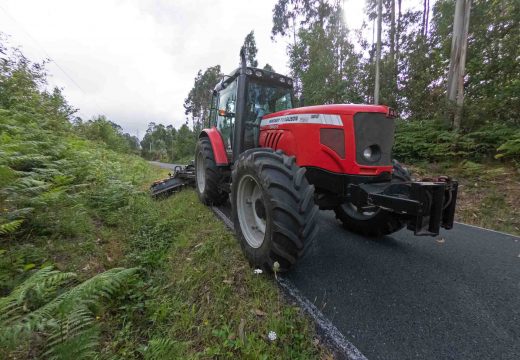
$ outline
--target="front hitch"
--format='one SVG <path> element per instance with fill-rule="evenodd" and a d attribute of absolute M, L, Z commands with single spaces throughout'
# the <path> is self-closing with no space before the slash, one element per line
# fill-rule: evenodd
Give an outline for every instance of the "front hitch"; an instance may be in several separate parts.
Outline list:
<path fill-rule="evenodd" d="M 445 177 L 440 177 L 431 181 L 392 183 L 350 184 L 347 193 L 349 200 L 361 211 L 372 210 L 380 208 L 393 212 L 400 215 L 408 221 L 407 229 L 414 231 L 414 235 L 425 235 L 434 236 L 439 234 L 440 227 L 450 230 L 453 226 L 458 186 L 457 182 Z"/>

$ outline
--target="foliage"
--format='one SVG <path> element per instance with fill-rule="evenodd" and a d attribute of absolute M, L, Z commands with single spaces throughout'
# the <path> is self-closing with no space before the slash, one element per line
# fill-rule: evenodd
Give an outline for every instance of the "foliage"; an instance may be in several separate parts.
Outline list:
<path fill-rule="evenodd" d="M 258 62 L 256 58 L 256 57 L 258 50 L 256 46 L 256 43 L 254 35 L 254 31 L 252 30 L 245 38 L 241 50 L 243 50 L 245 53 L 246 58 L 247 66 L 256 67 L 258 66 Z"/>
<path fill-rule="evenodd" d="M 203 73 L 201 69 L 195 78 L 193 86 L 184 102 L 185 114 L 191 116 L 192 123 L 192 127 L 197 134 L 206 122 L 208 122 L 211 105 L 212 95 L 212 91 L 217 83 L 224 76 L 222 75 L 220 65 L 207 68 Z"/>
<path fill-rule="evenodd" d="M 314 3 L 304 0 L 279 0 L 273 11 L 273 37 L 279 35 L 288 35 L 290 30 L 293 34 L 293 42 L 288 45 L 289 62 L 297 96 L 303 96 L 307 105 L 329 103 L 356 102 L 362 102 L 360 85 L 359 66 L 360 55 L 354 50 L 354 46 L 349 39 L 349 31 L 346 27 L 340 2 L 319 1 Z"/>
<path fill-rule="evenodd" d="M 414 160 L 443 161 L 469 159 L 476 161 L 482 161 L 490 157 L 497 149 L 501 152 L 497 157 L 512 156 L 519 156 L 518 148 L 514 147 L 514 139 L 520 139 L 520 130 L 503 124 L 492 124 L 470 133 L 454 132 L 444 126 L 443 122 L 427 121 L 399 121 L 397 125 L 393 152 L 393 156 L 403 161 L 413 162 Z"/>
<path fill-rule="evenodd" d="M 520 36 L 520 2 L 514 0 L 494 1 L 487 1 L 480 0 L 473 1 L 470 18 L 465 86 L 465 101 L 463 127 L 467 129 L 474 129 L 491 122 L 503 122 L 518 126 L 519 122 L 518 114 L 520 110 L 520 65 L 518 61 L 520 54 L 518 43 Z M 450 55 L 451 36 L 454 6 L 454 1 L 440 0 L 435 3 L 433 11 L 433 16 L 431 40 L 431 47 L 439 50 L 439 60 L 432 65 L 442 69 Z M 445 81 L 445 72 L 439 80 L 432 77 L 432 81 Z"/>
<path fill-rule="evenodd" d="M 496 158 L 513 157 L 517 159 L 520 159 L 520 131 L 517 130 L 515 136 L 509 139 L 499 147 L 498 147 L 497 151 L 500 152 L 495 156 Z"/>
<path fill-rule="evenodd" d="M 42 356 L 51 359 L 68 359 L 72 357 L 79 359 L 88 359 L 94 357 L 99 346 L 99 327 L 96 323 L 96 317 L 102 313 L 102 304 L 115 297 L 138 269 L 115 268 L 99 274 L 73 287 L 68 285 L 78 277 L 73 273 L 65 273 L 46 267 L 37 271 L 16 288 L 7 296 L 0 299 L 0 345 L 1 353 L 7 351 L 12 353 L 29 351 L 36 357 Z"/>
<path fill-rule="evenodd" d="M 165 126 L 161 124 L 152 123 L 149 124 L 146 134 L 141 142 L 142 151 L 140 152 L 145 159 L 167 162 L 180 162 L 193 157 L 196 140 L 197 139 L 195 131 L 193 131 L 184 123 L 177 131 L 172 125 Z"/>
<path fill-rule="evenodd" d="M 109 120 L 105 116 L 101 115 L 82 123 L 82 119 L 77 119 L 74 121 L 75 129 L 79 135 L 87 139 L 104 143 L 109 149 L 124 153 L 133 153 L 135 154 L 139 152 L 139 139 L 136 137 L 124 132 L 120 126 Z"/>

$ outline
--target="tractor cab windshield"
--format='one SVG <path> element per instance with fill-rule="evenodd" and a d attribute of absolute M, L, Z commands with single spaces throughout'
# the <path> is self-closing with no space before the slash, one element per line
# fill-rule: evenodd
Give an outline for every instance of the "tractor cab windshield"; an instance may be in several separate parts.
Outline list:
<path fill-rule="evenodd" d="M 245 135 L 244 144 L 246 148 L 258 147 L 259 133 L 260 124 L 263 116 L 271 113 L 293 108 L 292 88 L 258 81 L 251 79 L 248 85 L 245 126 Z"/>

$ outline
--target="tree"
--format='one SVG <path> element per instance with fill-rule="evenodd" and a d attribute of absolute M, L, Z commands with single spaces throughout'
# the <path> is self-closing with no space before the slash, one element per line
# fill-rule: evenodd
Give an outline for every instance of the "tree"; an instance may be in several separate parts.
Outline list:
<path fill-rule="evenodd" d="M 454 85 L 462 85 L 464 90 L 464 105 L 460 125 L 461 130 L 467 131 L 478 128 L 489 123 L 505 123 L 517 126 L 520 122 L 517 114 L 520 112 L 520 103 L 518 99 L 520 92 L 520 64 L 518 60 L 520 56 L 520 50 L 518 43 L 520 36 L 520 2 L 513 0 L 502 1 L 473 1 L 471 9 L 471 19 L 468 30 L 468 41 L 466 69 L 462 82 Z M 450 58 L 455 8 L 455 1 L 438 0 L 433 7 L 432 20 L 431 48 L 439 52 L 439 61 L 437 65 L 444 71 L 439 78 L 434 81 L 441 83 L 446 90 L 448 77 L 447 72 Z M 445 96 L 444 101 L 447 95 L 444 89 Z M 443 107 L 441 102 L 439 107 Z"/>
<path fill-rule="evenodd" d="M 279 0 L 274 9 L 273 25 L 272 32 L 273 36 L 287 36 L 288 30 L 293 29 L 294 33 L 294 43 L 288 45 L 289 63 L 291 70 L 291 75 L 295 81 L 295 91 L 297 96 L 303 96 L 308 104 L 355 102 L 361 101 L 359 71 L 359 59 L 360 55 L 355 52 L 353 44 L 349 41 L 349 32 L 343 20 L 343 12 L 340 1 L 329 2 L 322 0 L 315 3 L 310 1 L 302 0 Z M 290 23 L 288 19 L 294 19 Z"/>
<path fill-rule="evenodd" d="M 256 67 L 258 66 L 258 62 L 256 58 L 256 57 L 258 50 L 256 46 L 256 43 L 254 35 L 254 31 L 252 30 L 245 38 L 242 47 L 240 49 L 245 51 L 246 61 L 247 65 L 252 67 Z"/>
<path fill-rule="evenodd" d="M 265 63 L 267 64 L 263 67 L 263 71 L 264 70 L 272 72 L 275 72 L 275 70 L 269 63 Z"/>
<path fill-rule="evenodd" d="M 193 130 L 197 133 L 202 129 L 204 122 L 208 120 L 211 106 L 212 92 L 215 86 L 223 76 L 220 65 L 207 68 L 203 73 L 200 69 L 195 78 L 193 86 L 184 102 L 185 114 L 191 116 Z"/>

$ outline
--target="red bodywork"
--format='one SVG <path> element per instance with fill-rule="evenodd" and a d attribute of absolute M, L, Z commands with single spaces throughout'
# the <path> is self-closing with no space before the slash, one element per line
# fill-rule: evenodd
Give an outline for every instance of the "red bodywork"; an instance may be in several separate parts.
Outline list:
<path fill-rule="evenodd" d="M 388 114 L 390 109 L 386 106 L 374 105 L 339 104 L 335 105 L 329 105 L 311 106 L 286 110 L 264 116 L 260 129 L 259 146 L 282 150 L 288 155 L 295 155 L 298 166 L 305 167 L 315 167 L 339 174 L 366 175 L 378 175 L 384 172 L 392 172 L 392 166 L 373 166 L 359 165 L 356 161 L 356 154 L 353 117 L 358 112 L 371 112 Z M 338 124 L 310 123 L 295 122 L 295 123 L 267 124 L 271 119 L 293 115 L 303 115 L 305 114 L 337 115 L 341 120 L 342 125 Z M 216 127 L 209 129 L 204 129 L 200 136 L 206 136 L 210 139 L 213 149 L 216 164 L 220 166 L 230 165 L 221 135 Z M 344 135 L 344 157 L 340 156 L 337 151 L 323 144 L 320 139 L 320 133 L 321 129 L 343 129 Z"/>
<path fill-rule="evenodd" d="M 198 138 L 204 137 L 208 137 L 211 143 L 215 160 L 216 166 L 224 166 L 229 165 L 229 163 L 226 152 L 224 142 L 220 133 L 215 127 L 208 129 L 203 129 Z"/>
<path fill-rule="evenodd" d="M 367 175 L 378 175 L 384 172 L 392 172 L 392 166 L 373 166 L 359 165 L 356 161 L 356 155 L 353 116 L 358 112 L 372 112 L 388 114 L 389 110 L 388 106 L 347 104 L 340 104 L 336 105 L 325 105 L 297 108 L 270 114 L 263 117 L 263 121 L 282 116 L 305 114 L 316 114 L 339 115 L 341 119 L 342 125 L 310 123 L 306 124 L 297 123 L 270 124 L 261 126 L 259 143 L 261 147 L 267 147 L 283 150 L 286 154 L 295 156 L 298 165 L 304 167 L 311 166 L 342 174 Z M 325 128 L 330 129 L 344 129 L 344 151 L 345 157 L 341 158 L 336 151 L 320 142 L 320 130 Z"/>

